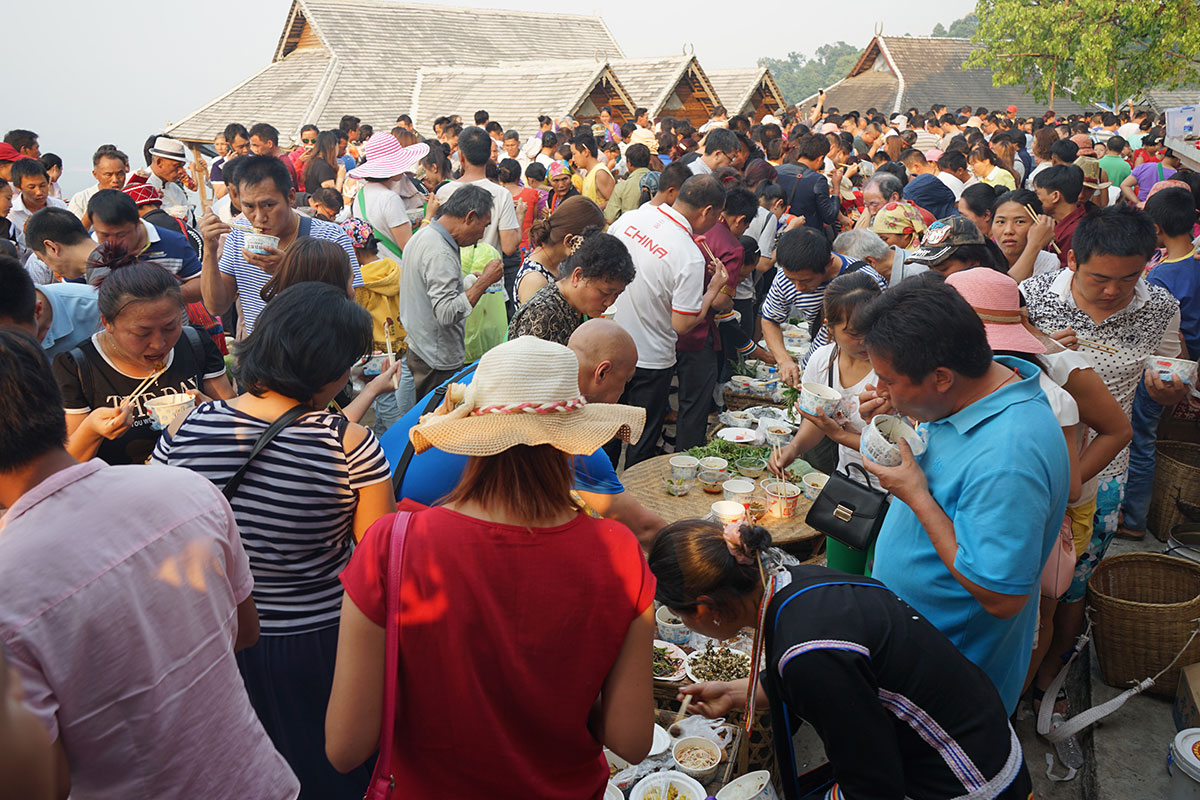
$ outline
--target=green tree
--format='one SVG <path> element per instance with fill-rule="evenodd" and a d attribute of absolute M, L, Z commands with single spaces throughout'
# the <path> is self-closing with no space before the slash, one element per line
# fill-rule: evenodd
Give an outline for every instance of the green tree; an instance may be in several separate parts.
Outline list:
<path fill-rule="evenodd" d="M 949 35 L 947 31 L 941 23 L 937 23 L 931 33 L 931 37 L 946 37 Z"/>
<path fill-rule="evenodd" d="M 971 54 L 965 67 L 991 69 L 996 84 L 1022 85 L 1036 97 L 1051 104 L 1067 90 L 1076 102 L 1116 105 L 1153 87 L 1175 88 L 1200 81 L 1200 6 L 1193 0 L 980 0 L 975 10 L 981 23 L 974 38 L 985 46 Z"/>
<path fill-rule="evenodd" d="M 945 36 L 955 38 L 972 38 L 976 33 L 979 26 L 979 19 L 975 13 L 970 13 L 963 17 L 952 22 Z M 935 28 L 934 36 L 938 35 Z"/>
<path fill-rule="evenodd" d="M 796 103 L 848 76 L 861 54 L 862 50 L 839 40 L 837 43 L 824 45 L 818 48 L 811 59 L 800 53 L 793 51 L 785 59 L 765 58 L 759 60 L 759 64 L 769 68 L 788 103 Z"/>

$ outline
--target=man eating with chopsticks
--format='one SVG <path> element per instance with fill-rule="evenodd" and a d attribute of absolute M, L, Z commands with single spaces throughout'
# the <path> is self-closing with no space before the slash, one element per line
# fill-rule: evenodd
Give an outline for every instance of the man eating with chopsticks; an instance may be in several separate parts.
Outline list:
<path fill-rule="evenodd" d="M 1144 212 L 1125 206 L 1096 209 L 1081 218 L 1068 246 L 1063 246 L 1068 268 L 1032 277 L 1020 284 L 1031 323 L 1071 350 L 1075 350 L 1100 377 L 1129 416 L 1135 392 L 1144 372 L 1146 389 L 1156 401 L 1167 402 L 1170 388 L 1144 367 L 1146 357 L 1154 355 L 1176 358 L 1180 353 L 1180 304 L 1167 290 L 1144 281 L 1145 266 L 1155 251 L 1157 240 L 1155 225 Z M 1072 641 L 1082 629 L 1084 596 L 1092 570 L 1104 555 L 1118 527 L 1130 454 L 1127 447 L 1084 488 L 1084 499 L 1092 492 L 1097 502 L 1090 541 L 1080 556 L 1074 579 L 1062 602 L 1071 612 L 1065 624 Z M 1043 195 L 1042 176 L 1056 180 L 1052 172 L 1065 167 L 1052 167 L 1037 175 L 1038 195 Z"/>

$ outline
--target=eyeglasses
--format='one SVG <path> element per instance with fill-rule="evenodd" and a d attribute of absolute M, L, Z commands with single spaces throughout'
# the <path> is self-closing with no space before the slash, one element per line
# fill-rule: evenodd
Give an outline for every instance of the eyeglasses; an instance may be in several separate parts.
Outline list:
<path fill-rule="evenodd" d="M 317 140 L 315 137 L 310 139 L 306 138 L 301 139 L 302 144 L 315 144 Z"/>

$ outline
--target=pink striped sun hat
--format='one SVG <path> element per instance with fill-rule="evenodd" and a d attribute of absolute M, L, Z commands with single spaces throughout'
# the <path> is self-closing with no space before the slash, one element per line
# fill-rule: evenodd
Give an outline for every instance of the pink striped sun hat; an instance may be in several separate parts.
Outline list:
<path fill-rule="evenodd" d="M 429 145 L 421 143 L 404 147 L 391 135 L 371 136 L 365 146 L 365 162 L 349 172 L 350 176 L 357 179 L 375 178 L 380 179 L 387 179 L 413 170 L 417 164 L 429 151 Z"/>
<path fill-rule="evenodd" d="M 953 286 L 979 316 L 984 325 L 989 345 L 995 351 L 1005 351 L 1038 354 L 1046 352 L 1044 344 L 1037 339 L 1024 327 L 1020 310 L 1019 290 L 1015 281 L 1007 275 L 985 267 L 978 267 L 953 274 L 946 279 L 946 283 Z"/>

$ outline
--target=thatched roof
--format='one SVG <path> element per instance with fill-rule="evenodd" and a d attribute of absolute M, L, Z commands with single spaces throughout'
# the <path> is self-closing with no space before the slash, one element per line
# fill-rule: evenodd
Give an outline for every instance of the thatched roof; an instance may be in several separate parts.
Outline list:
<path fill-rule="evenodd" d="M 716 106 L 720 104 L 715 90 L 693 54 L 669 57 L 610 60 L 610 65 L 637 106 L 647 107 L 651 118 L 668 115 L 698 124 L 708 120 Z"/>
<path fill-rule="evenodd" d="M 726 109 L 729 115 L 748 113 L 752 114 L 756 120 L 766 113 L 773 113 L 786 105 L 783 95 L 767 67 L 753 67 L 745 69 L 709 71 L 707 75 L 721 103 Z"/>
<path fill-rule="evenodd" d="M 983 46 L 968 39 L 937 37 L 911 37 L 875 36 L 848 76 L 827 89 L 826 108 L 835 107 L 842 111 L 876 109 L 885 114 L 899 113 L 911 107 L 926 111 L 935 103 L 945 104 L 952 109 L 966 105 L 1000 111 L 1014 104 L 1022 116 L 1040 115 L 1048 108 L 1047 104 L 1037 100 L 1020 86 L 994 86 L 991 70 L 984 69 L 966 69 L 962 66 L 974 49 Z M 1061 114 L 1078 114 L 1092 109 L 1074 102 L 1064 90 L 1055 100 L 1055 111 Z M 802 102 L 802 106 L 812 107 L 815 95 Z"/>
<path fill-rule="evenodd" d="M 410 113 L 418 130 L 431 130 L 433 120 L 440 115 L 459 114 L 468 120 L 475 109 L 486 108 L 492 118 L 508 129 L 514 128 L 526 135 L 538 129 L 537 115 L 548 114 L 557 117 L 570 113 L 580 122 L 590 122 L 599 116 L 599 107 L 611 106 L 613 120 L 619 123 L 632 118 L 634 104 L 607 62 L 580 61 L 554 62 L 537 61 L 533 62 L 509 62 L 483 68 L 451 66 L 421 68 L 413 87 Z"/>
<path fill-rule="evenodd" d="M 623 52 L 600 17 L 555 13 L 538 13 L 428 5 L 388 0 L 294 0 L 270 65 L 167 129 L 170 134 L 186 141 L 208 141 L 229 122 L 270 122 L 284 134 L 294 135 L 304 122 L 314 122 L 324 128 L 335 127 L 343 114 L 352 113 L 378 129 L 390 130 L 398 114 L 408 112 L 418 71 L 425 65 L 445 63 L 450 56 L 459 67 L 490 67 L 498 62 L 528 59 L 530 42 L 567 41 L 575 53 L 598 59 L 622 58 Z M 525 87 L 535 102 L 538 83 L 530 80 Z"/>

